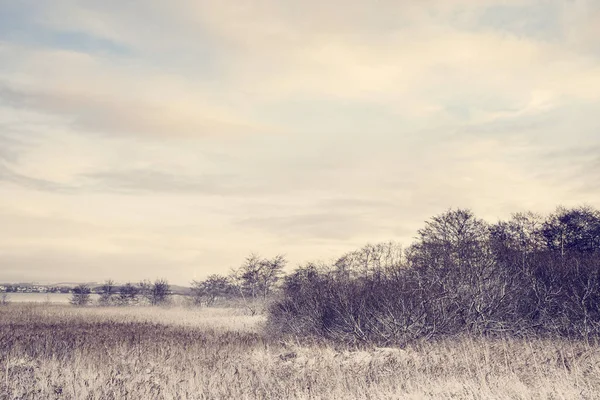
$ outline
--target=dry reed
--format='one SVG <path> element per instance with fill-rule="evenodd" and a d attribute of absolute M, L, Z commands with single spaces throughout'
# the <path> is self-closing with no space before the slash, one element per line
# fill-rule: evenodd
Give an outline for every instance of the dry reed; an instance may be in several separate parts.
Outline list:
<path fill-rule="evenodd" d="M 262 318 L 249 316 L 242 311 L 229 309 L 75 308 L 64 306 L 15 304 L 0 308 L 0 399 L 379 399 L 600 399 L 600 348 L 595 344 L 562 340 L 473 339 L 461 338 L 432 343 L 416 343 L 403 349 L 392 348 L 346 349 L 323 344 L 305 344 L 282 342 L 266 337 L 261 330 Z"/>

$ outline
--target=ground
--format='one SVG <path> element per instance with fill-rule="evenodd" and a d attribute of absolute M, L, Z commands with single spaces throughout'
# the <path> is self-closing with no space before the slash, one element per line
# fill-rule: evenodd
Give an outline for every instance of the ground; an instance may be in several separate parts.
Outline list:
<path fill-rule="evenodd" d="M 600 399 L 600 346 L 596 343 L 543 339 L 481 339 L 457 338 L 436 342 L 415 343 L 402 349 L 368 347 L 360 350 L 334 346 L 326 343 L 309 343 L 273 337 L 263 332 L 264 316 L 251 316 L 241 309 L 152 308 L 148 307 L 114 308 L 77 308 L 65 305 L 11 304 L 0 308 L 0 399 L 330 399 Z"/>

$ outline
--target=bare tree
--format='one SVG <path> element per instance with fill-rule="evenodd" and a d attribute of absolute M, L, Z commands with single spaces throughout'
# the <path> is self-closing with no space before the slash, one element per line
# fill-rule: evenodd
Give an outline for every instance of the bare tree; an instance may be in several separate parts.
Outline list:
<path fill-rule="evenodd" d="M 272 291 L 279 280 L 283 273 L 283 269 L 287 262 L 283 255 L 278 255 L 271 259 L 267 259 L 255 254 L 251 254 L 245 261 L 242 266 L 230 274 L 231 281 L 235 284 L 243 297 L 249 297 L 255 299 L 259 297 L 266 298 Z"/>
<path fill-rule="evenodd" d="M 217 274 L 213 274 L 203 281 L 192 281 L 192 293 L 195 305 L 204 305 L 209 306 L 215 303 L 218 299 L 227 297 L 233 295 L 236 290 L 227 277 Z"/>
<path fill-rule="evenodd" d="M 560 251 L 562 258 L 568 252 L 589 253 L 600 252 L 600 211 L 585 206 L 571 209 L 560 207 L 548 218 L 543 227 L 542 232 L 546 240 L 547 245 L 551 249 Z"/>
<path fill-rule="evenodd" d="M 258 255 L 254 253 L 247 257 L 244 263 L 237 271 L 234 277 L 238 284 L 238 288 L 242 296 L 248 296 L 252 298 L 256 298 L 260 292 L 260 275 L 262 258 Z"/>
<path fill-rule="evenodd" d="M 109 306 L 114 304 L 116 299 L 115 298 L 116 293 L 117 289 L 113 280 L 109 279 L 100 287 L 100 296 L 98 300 L 99 304 L 103 306 Z"/>
<path fill-rule="evenodd" d="M 264 306 L 264 300 L 272 293 L 283 274 L 283 269 L 287 262 L 283 255 L 278 255 L 271 259 L 263 258 L 259 255 L 252 253 L 245 261 L 243 265 L 236 269 L 232 269 L 229 275 L 229 282 L 242 299 L 245 305 L 253 315 L 257 312 L 257 306 Z M 262 303 L 257 301 L 262 298 Z"/>
<path fill-rule="evenodd" d="M 159 305 L 163 305 L 167 303 L 171 294 L 170 289 L 170 285 L 166 279 L 156 279 L 153 283 L 147 280 L 140 282 L 140 292 L 148 302 L 151 305 L 155 306 Z"/>
<path fill-rule="evenodd" d="M 511 220 L 498 222 L 490 227 L 490 240 L 498 261 L 505 264 L 520 265 L 522 269 L 526 267 L 527 261 L 533 256 L 546 248 L 545 239 L 542 230 L 544 221 L 541 215 L 531 212 L 513 214 Z M 516 262 L 518 258 L 521 262 Z"/>
<path fill-rule="evenodd" d="M 0 293 L 0 305 L 8 305 L 10 302 L 10 298 L 8 293 L 7 292 L 4 292 Z"/>
<path fill-rule="evenodd" d="M 283 269 L 287 263 L 287 261 L 283 255 L 278 255 L 271 259 L 263 259 L 260 264 L 261 266 L 259 276 L 259 285 L 262 291 L 262 296 L 265 300 L 269 294 L 270 295 L 279 280 L 283 274 Z"/>
<path fill-rule="evenodd" d="M 85 284 L 80 284 L 73 289 L 70 301 L 71 304 L 77 306 L 83 306 L 88 305 L 91 301 L 91 290 L 89 286 Z"/>
<path fill-rule="evenodd" d="M 136 286 L 131 283 L 127 283 L 119 288 L 119 293 L 117 301 L 119 305 L 133 305 L 137 304 L 139 290 Z"/>
<path fill-rule="evenodd" d="M 359 250 L 350 252 L 337 259 L 334 265 L 335 273 L 340 277 L 352 278 L 379 275 L 384 272 L 396 269 L 403 265 L 403 247 L 398 243 L 391 241 L 377 244 L 367 244 Z"/>
<path fill-rule="evenodd" d="M 414 266 L 421 268 L 432 268 L 442 271 L 449 268 L 468 268 L 477 262 L 481 256 L 485 256 L 485 245 L 488 241 L 489 228 L 486 222 L 475 217 L 471 210 L 463 209 L 450 210 L 427 221 L 425 228 L 418 231 L 417 241 L 409 249 L 409 259 Z"/>

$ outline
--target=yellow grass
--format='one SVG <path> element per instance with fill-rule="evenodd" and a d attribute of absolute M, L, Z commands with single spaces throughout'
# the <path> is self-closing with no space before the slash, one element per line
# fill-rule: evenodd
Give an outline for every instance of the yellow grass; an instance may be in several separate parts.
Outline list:
<path fill-rule="evenodd" d="M 414 345 L 404 349 L 380 348 L 352 351 L 323 344 L 301 344 L 270 339 L 261 333 L 262 317 L 250 316 L 241 310 L 229 309 L 81 308 L 59 306 L 14 304 L 0 308 L 0 399 L 345 399 L 600 399 L 600 349 L 597 345 L 560 340 L 473 340 L 466 338 Z"/>

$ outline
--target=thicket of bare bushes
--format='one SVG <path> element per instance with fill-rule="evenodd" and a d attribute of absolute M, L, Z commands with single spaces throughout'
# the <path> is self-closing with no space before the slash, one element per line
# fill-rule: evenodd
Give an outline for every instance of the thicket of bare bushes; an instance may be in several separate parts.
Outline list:
<path fill-rule="evenodd" d="M 305 265 L 284 278 L 280 298 L 270 307 L 269 326 L 273 331 L 303 337 L 317 337 L 352 343 L 401 344 L 417 339 L 446 337 L 460 334 L 530 336 L 558 335 L 564 337 L 587 338 L 600 336 L 600 212 L 589 206 L 570 209 L 560 208 L 547 218 L 533 213 L 514 214 L 511 220 L 490 224 L 478 218 L 469 210 L 451 210 L 430 220 L 418 233 L 416 242 L 403 251 L 398 244 L 388 243 L 367 247 L 342 257 L 332 265 Z"/>

